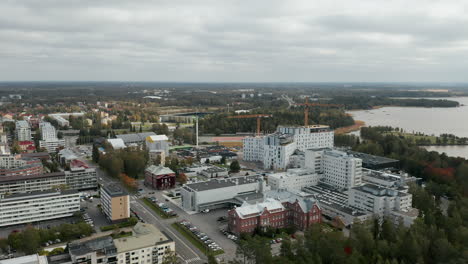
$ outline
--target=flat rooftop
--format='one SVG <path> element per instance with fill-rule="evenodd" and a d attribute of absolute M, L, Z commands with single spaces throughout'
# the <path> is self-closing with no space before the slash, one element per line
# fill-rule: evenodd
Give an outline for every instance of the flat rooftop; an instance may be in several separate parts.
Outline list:
<path fill-rule="evenodd" d="M 258 175 L 252 175 L 254 176 L 235 177 L 231 178 L 219 179 L 213 179 L 206 181 L 188 184 L 185 185 L 181 188 L 191 191 L 205 191 L 214 189 L 225 188 L 234 186 L 239 185 L 255 183 L 262 179 L 262 176 Z"/>
<path fill-rule="evenodd" d="M 362 159 L 363 165 L 364 167 L 368 166 L 369 167 L 379 166 L 386 165 L 391 166 L 398 165 L 399 161 L 399 160 L 392 159 L 385 157 L 377 156 L 365 153 L 352 151 L 348 150 L 347 153 L 354 156 L 355 157 Z"/>
<path fill-rule="evenodd" d="M 25 175 L 4 176 L 0 176 L 0 182 L 2 183 L 9 182 L 13 182 L 27 180 L 31 180 L 45 178 L 60 177 L 64 177 L 66 173 L 62 172 L 54 172 L 52 173 L 47 173 L 35 175 L 29 175 L 23 176 Z"/>
<path fill-rule="evenodd" d="M 139 222 L 133 227 L 132 232 L 132 236 L 114 239 L 114 243 L 118 253 L 124 252 L 131 251 L 152 246 L 163 243 L 171 242 L 172 240 L 170 239 L 162 232 L 153 225 Z"/>
<path fill-rule="evenodd" d="M 116 184 L 107 184 L 109 185 L 104 185 L 102 188 L 108 195 L 112 197 L 116 197 L 128 195 L 128 191 L 127 193 L 123 188 Z"/>
<path fill-rule="evenodd" d="M 27 193 L 16 193 L 18 194 L 5 195 L 0 201 L 1 202 L 17 201 L 34 199 L 47 197 L 51 197 L 61 195 L 73 194 L 78 193 L 76 190 L 48 190 L 44 191 L 35 191 Z"/>

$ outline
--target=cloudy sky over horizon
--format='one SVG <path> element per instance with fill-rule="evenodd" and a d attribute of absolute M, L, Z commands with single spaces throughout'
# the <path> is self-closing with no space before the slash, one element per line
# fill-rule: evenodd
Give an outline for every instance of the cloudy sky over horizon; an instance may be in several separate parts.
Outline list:
<path fill-rule="evenodd" d="M 345 1 L 289 0 L 255 0 L 251 1 L 207 0 L 168 1 L 92 0 L 0 0 L 0 81 L 58 80 L 161 81 L 267 81 L 271 82 L 282 81 L 314 82 L 325 81 L 413 81 L 468 82 L 468 0 L 349 0 Z"/>

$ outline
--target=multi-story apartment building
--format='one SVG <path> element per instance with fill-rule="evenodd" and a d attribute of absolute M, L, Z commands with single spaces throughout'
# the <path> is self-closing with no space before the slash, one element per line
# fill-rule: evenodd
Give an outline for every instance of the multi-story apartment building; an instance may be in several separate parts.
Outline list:
<path fill-rule="evenodd" d="M 80 204 L 79 193 L 73 190 L 57 191 L 59 190 L 49 190 L 47 191 L 26 193 L 22 194 L 0 195 L 0 226 L 5 226 L 29 223 L 72 216 L 76 212 L 80 210 Z"/>
<path fill-rule="evenodd" d="M 98 183 L 96 169 L 94 168 L 75 167 L 71 167 L 69 171 L 65 171 L 66 185 L 67 183 L 68 188 L 73 189 L 81 190 L 88 189 L 95 189 L 98 187 Z"/>
<path fill-rule="evenodd" d="M 264 136 L 248 137 L 243 139 L 244 160 L 249 161 L 262 161 L 265 169 L 283 170 L 287 168 L 290 162 L 290 158 L 296 150 L 303 151 L 307 149 L 314 148 L 333 147 L 334 143 L 334 132 L 327 126 L 316 125 L 312 126 L 288 127 L 278 127 L 277 132 L 269 135 Z"/>
<path fill-rule="evenodd" d="M 29 175 L 34 175 L 43 173 L 43 167 L 41 162 L 39 159 L 33 158 L 22 157 L 21 155 L 0 155 L 0 176 L 6 176 Z"/>
<path fill-rule="evenodd" d="M 303 151 L 307 149 L 316 148 L 330 148 L 334 146 L 334 132 L 329 126 L 321 125 L 313 125 L 309 126 L 301 126 L 297 127 L 279 126 L 277 131 L 282 133 L 292 135 L 296 144 L 297 149 Z"/>
<path fill-rule="evenodd" d="M 114 244 L 113 240 L 111 236 L 104 236 L 91 239 L 85 239 L 72 242 L 68 245 L 71 262 L 77 264 L 118 264 L 117 255 L 117 250 Z"/>
<path fill-rule="evenodd" d="M 274 133 L 264 137 L 263 154 L 263 165 L 265 169 L 271 169 L 275 170 L 286 169 L 288 165 L 291 156 L 297 148 L 297 146 L 292 135 L 279 133 Z"/>
<path fill-rule="evenodd" d="M 21 121 L 16 121 L 16 126 L 15 130 L 16 134 L 16 137 L 18 141 L 29 141 L 32 139 L 31 134 L 31 129 L 28 122 L 24 120 L 19 120 Z"/>
<path fill-rule="evenodd" d="M 264 149 L 264 136 L 256 136 L 254 137 L 245 137 L 243 140 L 243 160 L 248 161 L 258 161 L 263 162 Z"/>
<path fill-rule="evenodd" d="M 117 255 L 118 263 L 129 264 L 156 264 L 163 263 L 163 260 L 166 254 L 170 252 L 175 252 L 175 243 L 167 236 L 153 225 L 142 223 L 137 223 L 132 230 L 132 236 L 114 239 L 114 243 L 117 250 Z"/>
<path fill-rule="evenodd" d="M 161 231 L 151 224 L 137 223 L 132 229 L 132 234 L 126 237 L 114 239 L 110 236 L 104 236 L 91 239 L 82 239 L 69 244 L 69 252 L 72 263 L 81 264 L 158 264 L 162 263 L 165 256 L 170 252 L 175 252 L 175 243 Z"/>
<path fill-rule="evenodd" d="M 118 221 L 126 219 L 130 217 L 130 199 L 129 194 L 118 185 L 114 184 L 110 184 L 101 187 L 101 201 L 102 209 L 107 218 L 111 221 Z"/>
<path fill-rule="evenodd" d="M 311 197 L 304 198 L 291 193 L 286 197 L 281 197 L 284 199 L 266 198 L 262 203 L 251 204 L 245 203 L 241 206 L 233 209 L 228 212 L 228 229 L 235 234 L 246 233 L 252 233 L 257 228 L 265 230 L 267 228 L 284 228 L 292 225 L 300 230 L 304 230 L 313 224 L 321 222 L 321 210 L 316 200 Z"/>
<path fill-rule="evenodd" d="M 262 194 L 266 187 L 263 177 L 258 175 L 252 175 L 254 176 L 236 177 L 222 179 L 216 178 L 206 181 L 187 184 L 184 185 L 180 188 L 182 204 L 183 208 L 188 211 L 201 211 L 205 209 L 211 209 L 225 206 L 233 202 L 239 195 Z"/>
<path fill-rule="evenodd" d="M 314 169 L 317 174 L 320 174 L 320 181 L 340 189 L 348 189 L 362 184 L 362 160 L 344 152 L 327 148 L 323 148 L 321 149 L 310 149 L 305 151 L 305 164 L 306 168 Z"/>
<path fill-rule="evenodd" d="M 348 201 L 349 205 L 370 212 L 379 217 L 383 217 L 386 216 L 392 218 L 396 222 L 400 222 L 406 226 L 411 225 L 418 215 L 417 209 L 411 207 L 412 203 L 412 195 L 409 193 L 372 184 L 364 184 L 364 185 L 350 189 Z"/>
<path fill-rule="evenodd" d="M 0 194 L 10 194 L 25 193 L 37 191 L 43 191 L 58 188 L 63 186 L 69 189 L 81 190 L 88 189 L 96 189 L 98 185 L 96 172 L 94 168 L 71 168 L 71 171 L 22 175 L 0 176 Z"/>
<path fill-rule="evenodd" d="M 46 122 L 42 122 L 39 124 L 39 128 L 41 133 L 41 140 L 46 140 L 44 141 L 51 140 L 55 140 L 57 137 L 56 131 L 55 127 L 50 124 L 52 123 Z"/>
<path fill-rule="evenodd" d="M 39 128 L 41 132 L 41 139 L 39 143 L 40 148 L 42 148 L 46 149 L 48 153 L 55 152 L 58 148 L 66 146 L 65 145 L 65 140 L 57 138 L 57 134 L 55 128 L 48 122 L 43 122 L 39 124 Z"/>
<path fill-rule="evenodd" d="M 289 190 L 300 190 L 305 187 L 315 185 L 317 184 L 320 178 L 320 175 L 316 173 L 314 169 L 301 168 L 296 169 L 289 169 L 285 172 L 272 173 L 268 175 L 268 183 L 272 190 L 284 189 Z"/>
<path fill-rule="evenodd" d="M 38 174 L 33 175 L 17 176 L 0 176 L 0 194 L 11 194 L 28 193 L 33 192 L 50 190 L 57 187 L 67 185 L 65 173 L 61 172 L 56 172 L 52 173 Z"/>

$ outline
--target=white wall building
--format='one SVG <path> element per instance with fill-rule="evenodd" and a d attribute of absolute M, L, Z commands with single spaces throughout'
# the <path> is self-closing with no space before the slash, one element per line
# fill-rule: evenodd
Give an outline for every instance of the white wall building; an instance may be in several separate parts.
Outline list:
<path fill-rule="evenodd" d="M 55 152 L 58 148 L 66 146 L 65 145 L 65 140 L 57 138 L 57 135 L 55 127 L 54 127 L 48 122 L 42 122 L 39 124 L 39 128 L 41 133 L 41 139 L 43 139 L 38 142 L 40 147 L 45 149 L 50 153 Z"/>
<path fill-rule="evenodd" d="M 48 122 L 42 122 L 39 124 L 39 128 L 41 133 L 41 139 L 45 141 L 50 140 L 56 140 L 57 138 L 56 129 Z"/>
<path fill-rule="evenodd" d="M 16 121 L 16 126 L 15 130 L 16 134 L 16 137 L 18 141 L 30 141 L 31 139 L 31 129 L 28 122 L 23 120 L 19 120 L 21 121 Z"/>
<path fill-rule="evenodd" d="M 169 252 L 175 252 L 175 242 L 169 238 L 152 224 L 138 223 L 132 228 L 132 236 L 115 239 L 113 241 L 117 250 L 117 257 L 118 263 L 141 264 L 150 264 L 163 263 L 164 256 Z"/>
<path fill-rule="evenodd" d="M 417 209 L 411 207 L 412 203 L 412 196 L 411 194 L 388 188 L 382 187 L 372 184 L 367 184 L 350 189 L 348 201 L 349 205 L 372 213 L 377 216 L 381 217 L 386 216 L 394 219 L 394 221 L 400 221 L 407 226 L 411 225 L 418 215 Z"/>
<path fill-rule="evenodd" d="M 35 222 L 48 220 L 71 216 L 76 212 L 80 210 L 80 204 L 79 193 L 73 190 L 60 191 L 54 190 L 50 190 L 48 191 L 27 193 L 23 194 L 15 194 L 7 196 L 3 195 L 0 196 L 0 226 L 5 226 Z"/>
<path fill-rule="evenodd" d="M 272 190 L 286 189 L 287 190 L 300 190 L 305 187 L 315 185 L 319 182 L 319 174 L 315 173 L 315 171 L 311 169 L 304 169 L 298 168 L 300 169 L 289 169 L 285 172 L 273 173 L 268 175 L 268 184 Z"/>
<path fill-rule="evenodd" d="M 306 168 L 314 169 L 317 174 L 322 174 L 321 181 L 325 183 L 341 189 L 348 189 L 362 184 L 362 160 L 346 153 L 341 151 L 326 148 L 324 149 L 310 149 L 305 151 L 305 164 Z"/>
<path fill-rule="evenodd" d="M 329 128 L 329 126 L 321 125 L 311 125 L 313 126 L 290 127 L 282 126 L 278 127 L 277 131 L 282 133 L 287 134 L 293 135 L 297 148 L 302 151 L 313 148 L 330 148 L 334 146 L 334 131 Z"/>
<path fill-rule="evenodd" d="M 245 137 L 243 140 L 243 160 L 248 161 L 258 161 L 263 162 L 263 154 L 264 136 L 256 136 L 254 137 Z"/>
<path fill-rule="evenodd" d="M 292 136 L 287 134 L 275 133 L 264 137 L 264 141 L 263 150 L 264 151 L 263 158 L 263 165 L 265 169 L 282 170 L 286 169 L 289 163 L 290 157 L 293 154 L 297 147 L 294 141 Z"/>
<path fill-rule="evenodd" d="M 316 148 L 333 147 L 334 143 L 334 132 L 328 126 L 314 125 L 315 126 L 285 127 L 278 127 L 277 132 L 266 136 L 248 137 L 243 139 L 244 160 L 249 161 L 259 161 L 263 162 L 264 168 L 267 169 L 281 170 L 286 169 L 289 165 L 291 156 L 295 150 L 303 151 L 312 148 Z"/>
<path fill-rule="evenodd" d="M 199 211 L 206 209 L 216 208 L 231 202 L 236 196 L 241 195 L 262 193 L 266 188 L 265 182 L 263 180 L 262 176 L 255 175 L 253 176 L 237 177 L 221 179 L 213 179 L 206 181 L 187 184 L 183 185 L 180 190 L 181 194 L 181 199 L 183 208 L 188 211 Z"/>

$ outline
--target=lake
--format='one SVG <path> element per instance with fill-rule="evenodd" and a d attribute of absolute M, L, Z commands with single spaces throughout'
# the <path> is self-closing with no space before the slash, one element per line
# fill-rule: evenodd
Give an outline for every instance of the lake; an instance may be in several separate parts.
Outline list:
<path fill-rule="evenodd" d="M 431 108 L 409 107 L 385 107 L 377 109 L 369 110 L 349 111 L 355 120 L 361 120 L 365 122 L 367 126 L 389 126 L 402 128 L 408 132 L 421 132 L 429 135 L 452 134 L 461 137 L 468 137 L 468 97 L 453 97 L 449 98 L 433 98 L 436 99 L 446 99 L 460 102 L 462 106 L 454 108 Z M 468 158 L 468 146 L 431 146 L 425 148 L 432 151 L 444 152 L 451 156 L 459 156 Z"/>

